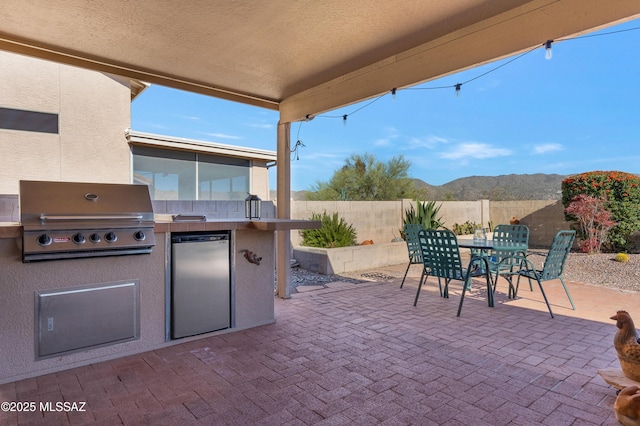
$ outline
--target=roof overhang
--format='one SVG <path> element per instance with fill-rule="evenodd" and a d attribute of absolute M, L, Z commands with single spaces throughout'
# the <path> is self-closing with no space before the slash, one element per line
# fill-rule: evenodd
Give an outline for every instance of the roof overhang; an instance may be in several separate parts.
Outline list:
<path fill-rule="evenodd" d="M 119 75 L 130 78 L 281 111 L 281 122 L 295 121 L 382 94 L 394 88 L 401 88 L 427 81 L 541 45 L 547 40 L 576 35 L 640 16 L 640 0 L 384 0 L 322 0 L 275 0 L 255 2 L 204 0 L 164 2 L 109 0 L 4 0 L 0 23 L 0 49 Z"/>
<path fill-rule="evenodd" d="M 246 160 L 258 160 L 268 162 L 275 162 L 277 159 L 277 152 L 265 150 L 231 145 L 167 136 L 129 130 L 125 131 L 125 136 L 130 145 L 145 146 L 154 148 L 176 150 L 208 154 L 236 158 Z"/>

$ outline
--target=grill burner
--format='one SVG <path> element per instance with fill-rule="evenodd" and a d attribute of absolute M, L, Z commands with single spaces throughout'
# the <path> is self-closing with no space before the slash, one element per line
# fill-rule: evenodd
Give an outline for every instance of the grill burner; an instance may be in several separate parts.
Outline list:
<path fill-rule="evenodd" d="M 154 219 L 152 206 L 147 186 L 141 185 L 32 181 L 20 181 L 20 207 L 23 230 L 23 262 L 72 258 L 108 256 L 151 253 L 155 240 L 153 231 Z"/>

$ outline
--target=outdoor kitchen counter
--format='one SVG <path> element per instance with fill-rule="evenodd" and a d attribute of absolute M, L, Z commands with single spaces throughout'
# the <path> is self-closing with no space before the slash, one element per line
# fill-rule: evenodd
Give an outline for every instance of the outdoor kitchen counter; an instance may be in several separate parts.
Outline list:
<path fill-rule="evenodd" d="M 235 219 L 210 219 L 206 221 L 172 221 L 170 218 L 165 220 L 161 217 L 157 217 L 155 221 L 154 232 L 183 232 L 206 231 L 233 230 L 248 230 L 271 231 L 302 229 L 312 229 L 321 227 L 321 221 L 282 219 L 261 219 L 257 220 Z"/>
<path fill-rule="evenodd" d="M 3 309 L 0 313 L 0 321 L 3 325 L 3 360 L 0 364 L 0 384 L 89 364 L 173 345 L 182 342 L 273 323 L 275 319 L 274 298 L 275 232 L 321 227 L 319 221 L 272 219 L 249 220 L 245 219 L 210 219 L 205 222 L 174 222 L 156 214 L 154 222 L 155 245 L 149 254 L 66 259 L 24 263 L 21 254 L 23 227 L 19 222 L 0 222 L 0 287 L 3 292 Z M 171 341 L 168 336 L 170 317 L 167 313 L 170 278 L 167 267 L 167 261 L 171 255 L 170 234 L 174 232 L 194 232 L 199 231 L 231 231 L 233 240 L 231 259 L 233 271 L 233 302 L 234 322 L 232 328 Z M 75 290 L 83 289 L 82 295 L 92 294 L 83 290 L 95 288 L 103 289 L 138 288 L 140 294 L 126 300 L 113 311 L 119 311 L 122 306 L 133 306 L 132 324 L 140 329 L 135 339 L 112 344 L 97 345 L 38 359 L 40 328 L 49 321 L 56 325 L 47 332 L 58 333 L 65 337 L 55 341 L 68 341 L 67 336 L 75 336 L 74 322 L 64 322 L 60 314 L 39 316 L 38 301 L 43 297 L 75 297 Z M 261 261 L 256 263 L 242 253 L 254 253 Z M 81 305 L 78 309 L 79 315 L 89 308 Z M 74 313 L 74 309 L 66 309 L 63 314 Z"/>
<path fill-rule="evenodd" d="M 235 219 L 208 220 L 205 222 L 174 222 L 160 218 L 155 221 L 154 232 L 182 232 L 205 231 L 232 230 L 248 230 L 271 231 L 320 228 L 321 224 L 320 221 L 280 219 L 241 220 Z M 0 222 L 0 238 L 18 238 L 22 237 L 22 226 L 16 222 Z"/>

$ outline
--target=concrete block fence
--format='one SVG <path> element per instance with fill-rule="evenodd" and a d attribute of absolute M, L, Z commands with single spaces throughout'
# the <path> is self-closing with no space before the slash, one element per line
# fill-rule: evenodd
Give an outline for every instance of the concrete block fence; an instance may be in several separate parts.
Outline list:
<path fill-rule="evenodd" d="M 570 228 L 570 224 L 564 220 L 562 201 L 544 200 L 502 201 L 477 200 L 479 201 L 437 201 L 441 206 L 440 213 L 446 226 L 450 228 L 456 223 L 461 224 L 467 221 L 478 223 L 487 228 L 490 222 L 495 225 L 508 222 L 515 216 L 530 229 L 530 246 L 535 247 L 549 247 L 557 231 Z M 355 201 L 291 201 L 291 219 L 309 219 L 313 213 L 321 213 L 325 211 L 329 214 L 336 212 L 356 229 L 358 243 L 371 239 L 376 243 L 388 243 L 400 235 L 405 211 L 416 203 L 412 200 L 405 199 L 400 201 L 365 202 Z M 294 247 L 300 244 L 301 238 L 298 231 L 292 231 L 291 242 Z"/>

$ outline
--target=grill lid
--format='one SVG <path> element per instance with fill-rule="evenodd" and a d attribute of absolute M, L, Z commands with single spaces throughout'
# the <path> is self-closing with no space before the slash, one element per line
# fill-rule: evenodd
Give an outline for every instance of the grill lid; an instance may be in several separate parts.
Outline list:
<path fill-rule="evenodd" d="M 99 221 L 113 223 L 117 226 L 134 226 L 142 222 L 148 222 L 153 223 L 153 210 L 147 185 L 62 182 L 36 181 L 20 181 L 20 208 L 22 225 L 26 228 L 48 226 L 55 228 L 68 225 L 72 227 L 84 226 Z"/>
<path fill-rule="evenodd" d="M 20 208 L 23 231 L 23 261 L 133 254 L 150 253 L 155 241 L 153 232 L 154 216 L 148 188 L 144 185 L 35 181 L 20 181 Z"/>

